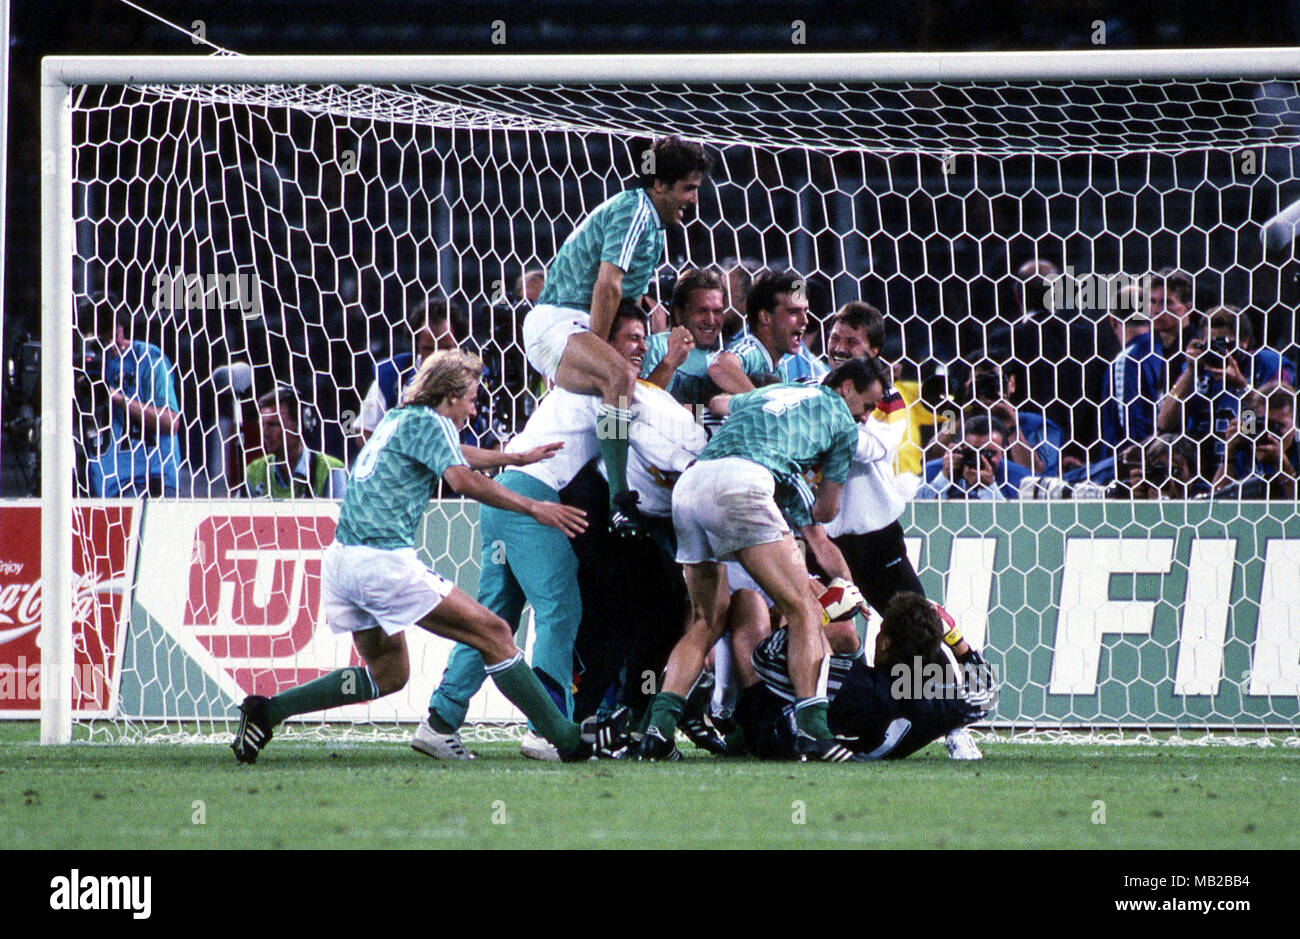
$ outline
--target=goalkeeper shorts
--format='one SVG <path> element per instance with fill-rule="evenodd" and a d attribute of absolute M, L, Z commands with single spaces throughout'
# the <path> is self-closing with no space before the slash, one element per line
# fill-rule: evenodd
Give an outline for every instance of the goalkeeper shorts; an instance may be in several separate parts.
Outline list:
<path fill-rule="evenodd" d="M 444 600 L 454 588 L 454 584 L 426 567 L 418 558 L 414 548 L 392 549 L 345 545 L 335 542 L 325 550 L 322 565 L 322 611 L 333 633 L 348 633 L 379 627 L 388 635 L 395 635 L 414 625 Z"/>
<path fill-rule="evenodd" d="M 531 365 L 548 379 L 553 380 L 570 335 L 588 331 L 590 316 L 587 312 L 540 303 L 526 315 L 522 329 L 522 335 L 527 359 Z"/>
<path fill-rule="evenodd" d="M 766 468 L 742 458 L 725 457 L 696 462 L 683 473 L 673 490 L 672 513 L 678 544 L 676 560 L 684 564 L 735 560 L 737 550 L 782 540 L 790 530 L 775 503 L 775 479 Z"/>

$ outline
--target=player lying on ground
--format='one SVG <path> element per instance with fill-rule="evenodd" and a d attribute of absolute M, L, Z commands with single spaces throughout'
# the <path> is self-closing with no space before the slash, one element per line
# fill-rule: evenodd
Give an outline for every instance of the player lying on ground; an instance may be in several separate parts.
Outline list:
<path fill-rule="evenodd" d="M 670 657 L 662 688 L 652 704 L 650 723 L 637 751 L 641 759 L 672 759 L 676 752 L 672 740 L 688 694 L 703 669 L 706 655 L 725 629 L 729 590 L 723 561 L 737 559 L 780 609 L 791 630 L 790 675 L 796 692 L 800 750 L 813 759 L 834 759 L 839 748 L 826 724 L 826 699 L 817 689 L 827 648 L 821 628 L 822 613 L 807 586 L 808 575 L 801 553 L 796 552 L 791 527 L 804 533 L 824 570 L 848 583 L 850 574 L 842 556 L 819 528 L 838 512 L 840 491 L 857 444 L 857 423 L 883 392 L 860 360 L 850 360 L 818 386 L 779 384 L 719 402 L 730 416 L 673 489 L 673 520 L 691 602 L 691 623 Z M 815 495 L 802 475 L 816 467 L 822 475 Z"/>
<path fill-rule="evenodd" d="M 522 514 L 569 536 L 583 531 L 586 519 L 580 510 L 519 495 L 468 468 L 460 449 L 459 431 L 473 415 L 482 365 L 476 357 L 459 351 L 440 351 L 427 358 L 403 395 L 401 406 L 387 413 L 356 460 L 334 540 L 322 560 L 322 607 L 332 630 L 350 633 L 364 666 L 345 668 L 269 698 L 251 695 L 240 706 L 242 717 L 232 747 L 239 762 L 252 763 L 271 738 L 274 726 L 289 716 L 378 698 L 404 688 L 410 671 L 404 630 L 412 625 L 477 648 L 499 688 L 568 761 L 612 753 L 623 747 L 622 715 L 578 725 L 564 718 L 516 647 L 508 624 L 418 561 L 414 545 L 417 529 L 440 478 L 458 492 L 494 507 Z"/>
<path fill-rule="evenodd" d="M 845 750 L 839 761 L 860 761 L 903 758 L 958 728 L 980 720 L 993 709 L 998 690 L 992 674 L 977 651 L 965 643 L 956 627 L 944 624 L 938 608 L 919 594 L 904 591 L 895 595 L 884 614 L 876 642 L 874 665 L 867 665 L 862 657 L 832 656 L 827 681 L 828 723 Z M 794 692 L 787 676 L 788 632 L 781 628 L 755 644 L 751 670 L 741 670 L 746 683 L 735 713 L 751 753 L 769 759 L 801 759 L 793 713 Z M 756 642 L 752 633 L 737 643 L 738 658 L 746 644 Z"/>
<path fill-rule="evenodd" d="M 532 664 L 560 710 L 571 714 L 575 640 L 583 614 L 577 556 L 567 537 L 516 513 L 488 507 L 481 512 L 482 552 L 478 601 L 515 629 L 526 602 L 534 609 L 536 625 Z M 561 492 L 598 453 L 602 418 L 594 398 L 555 388 L 546 394 L 521 433 L 506 446 L 507 454 L 563 444 L 563 448 L 552 460 L 500 474 L 500 485 L 513 492 L 558 507 Z M 668 513 L 668 481 L 689 464 L 704 446 L 704 430 L 663 390 L 642 382 L 635 390 L 635 406 L 643 416 L 634 429 L 628 477 L 644 495 L 647 511 Z M 484 658 L 471 642 L 454 648 L 441 682 L 430 700 L 428 716 L 417 730 L 411 747 L 436 759 L 469 759 L 458 733 L 472 697 L 485 681 Z M 616 318 L 612 338 L 618 353 L 638 368 L 645 349 L 645 313 L 626 303 Z M 525 755 L 546 758 L 545 747 L 529 741 Z"/>
<path fill-rule="evenodd" d="M 522 331 L 527 360 L 543 375 L 571 393 L 600 396 L 602 416 L 613 430 L 600 438 L 600 450 L 608 471 L 612 529 L 621 534 L 639 534 L 635 495 L 627 486 L 628 425 L 632 418 L 630 403 L 638 371 L 607 342 L 620 299 L 640 300 L 665 252 L 665 227 L 681 223 L 688 207 L 697 204 L 700 187 L 712 164 L 702 146 L 672 137 L 657 140 L 638 163 L 644 171 L 638 186 L 615 195 L 600 205 L 568 236 L 548 270 L 538 304 L 526 316 Z"/>
<path fill-rule="evenodd" d="M 905 591 L 926 594 L 907 554 L 903 530 L 899 522 L 907 502 L 895 484 L 894 460 L 907 428 L 906 407 L 900 394 L 890 386 L 891 369 L 877 357 L 878 346 L 874 346 L 869 316 L 849 306 L 835 317 L 831 335 L 832 358 L 843 349 L 867 350 L 862 357 L 873 377 L 881 383 L 884 393 L 858 427 L 858 443 L 843 490 L 839 513 L 824 528 L 846 560 L 854 583 L 860 586 L 871 608 L 884 611 L 895 594 Z M 944 741 L 952 759 L 978 759 L 982 756 L 970 733 L 960 728 Z"/>

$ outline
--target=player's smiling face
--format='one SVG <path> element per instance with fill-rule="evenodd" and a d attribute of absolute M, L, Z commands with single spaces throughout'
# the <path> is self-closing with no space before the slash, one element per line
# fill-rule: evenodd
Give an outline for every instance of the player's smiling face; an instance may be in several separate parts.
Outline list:
<path fill-rule="evenodd" d="M 703 348 L 711 348 L 717 343 L 721 333 L 725 309 L 723 294 L 721 290 L 699 289 L 691 292 L 681 317 L 682 323 L 691 333 L 697 346 Z"/>
<path fill-rule="evenodd" d="M 838 367 L 853 358 L 863 357 L 874 353 L 867 341 L 865 330 L 855 328 L 839 321 L 833 326 L 827 341 L 827 355 L 833 367 Z"/>
<path fill-rule="evenodd" d="M 782 293 L 777 295 L 775 307 L 770 315 L 770 329 L 776 349 L 782 354 L 795 354 L 800 350 L 808 321 L 807 315 L 808 304 L 806 299 L 793 293 Z"/>
<path fill-rule="evenodd" d="M 629 318 L 619 319 L 617 330 L 611 338 L 610 343 L 616 351 L 636 367 L 639 373 L 647 346 L 645 326 L 637 320 Z"/>
<path fill-rule="evenodd" d="M 669 186 L 656 178 L 649 192 L 652 200 L 655 204 L 664 225 L 674 225 L 683 222 L 688 209 L 698 205 L 699 192 L 703 181 L 703 173 L 693 172 Z"/>

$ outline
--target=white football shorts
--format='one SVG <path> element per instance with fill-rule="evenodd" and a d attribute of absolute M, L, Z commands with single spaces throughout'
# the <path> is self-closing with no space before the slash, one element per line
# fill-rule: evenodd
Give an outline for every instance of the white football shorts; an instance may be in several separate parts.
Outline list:
<path fill-rule="evenodd" d="M 392 549 L 343 545 L 335 542 L 325 550 L 322 566 L 322 611 L 333 633 L 348 633 L 379 627 L 388 635 L 395 635 L 414 625 L 448 596 L 455 585 L 428 568 L 419 560 L 414 548 Z"/>
<path fill-rule="evenodd" d="M 736 550 L 782 540 L 790 530 L 774 501 L 775 480 L 769 471 L 758 464 L 735 456 L 696 462 L 683 473 L 673 490 L 672 515 L 677 537 L 677 562 L 682 563 L 735 560 Z"/>
<path fill-rule="evenodd" d="M 570 335 L 589 330 L 590 313 L 582 311 L 545 304 L 536 305 L 526 316 L 521 330 L 527 359 L 534 368 L 548 379 L 553 380 Z"/>

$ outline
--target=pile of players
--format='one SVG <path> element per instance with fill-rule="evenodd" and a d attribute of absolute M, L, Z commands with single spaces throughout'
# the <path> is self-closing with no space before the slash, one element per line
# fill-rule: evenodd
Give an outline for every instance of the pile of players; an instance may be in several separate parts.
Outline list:
<path fill-rule="evenodd" d="M 403 630 L 414 624 L 458 643 L 411 746 L 437 759 L 471 759 L 458 734 L 471 698 L 488 675 L 529 720 L 524 755 L 568 761 L 598 756 L 659 761 L 678 760 L 677 731 L 712 753 L 837 762 L 902 757 L 943 736 L 954 758 L 979 758 L 965 726 L 987 714 L 997 694 L 988 669 L 941 608 L 927 601 L 905 551 L 899 519 L 905 502 L 892 481 L 891 459 L 903 435 L 904 406 L 879 358 L 878 312 L 857 303 L 836 315 L 828 344 L 829 367 L 799 353 L 808 310 L 804 282 L 793 272 L 760 275 L 747 295 L 747 334 L 724 349 L 721 279 L 705 270 L 684 273 L 671 303 L 678 326 L 647 339 L 647 318 L 638 303 L 665 251 L 664 232 L 695 205 L 712 163 L 702 146 L 667 137 L 653 144 L 652 173 L 595 209 L 563 243 L 522 331 L 528 360 L 554 387 L 502 454 L 461 446 L 459 431 L 474 417 L 482 364 L 456 349 L 429 354 L 370 437 L 351 472 L 336 534 L 323 563 L 323 611 L 331 630 L 350 633 L 363 662 L 270 697 L 245 698 L 233 748 L 240 762 L 253 762 L 285 717 L 375 698 L 403 688 L 410 670 Z M 417 526 L 440 482 L 481 503 L 482 566 L 477 602 L 422 564 L 414 551 Z M 871 666 L 852 620 L 867 603 L 883 614 Z M 536 637 L 531 668 L 512 640 L 525 602 L 535 610 Z M 478 472 L 503 467 L 494 480 Z"/>

